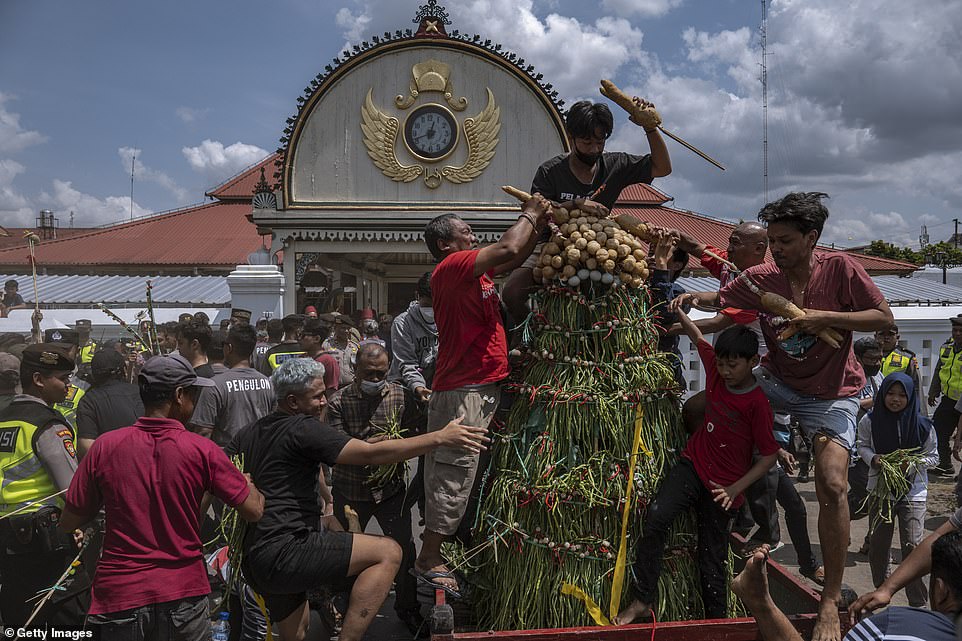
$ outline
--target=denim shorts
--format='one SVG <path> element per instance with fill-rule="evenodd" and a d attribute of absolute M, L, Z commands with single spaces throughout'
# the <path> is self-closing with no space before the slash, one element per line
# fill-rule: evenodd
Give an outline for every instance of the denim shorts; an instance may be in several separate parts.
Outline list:
<path fill-rule="evenodd" d="M 758 367 L 754 371 L 760 387 L 771 403 L 774 411 L 790 414 L 799 425 L 805 435 L 810 439 L 819 434 L 827 436 L 850 452 L 854 449 L 859 402 L 857 397 L 846 397 L 835 399 L 823 399 L 801 395 L 764 368 Z"/>

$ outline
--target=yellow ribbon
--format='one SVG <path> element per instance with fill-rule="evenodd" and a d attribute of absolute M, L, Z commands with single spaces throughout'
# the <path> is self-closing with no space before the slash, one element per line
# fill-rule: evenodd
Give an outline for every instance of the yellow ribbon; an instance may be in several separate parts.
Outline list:
<path fill-rule="evenodd" d="M 629 459 L 628 480 L 625 493 L 625 502 L 622 517 L 621 531 L 619 549 L 614 570 L 609 611 L 609 617 L 615 618 L 619 611 L 624 584 L 627 555 L 627 531 L 629 520 L 635 468 L 638 452 L 640 448 L 650 457 L 652 453 L 643 445 L 641 436 L 644 414 L 644 407 L 640 403 L 636 406 L 635 427 L 631 455 Z"/>
<path fill-rule="evenodd" d="M 636 407 L 635 428 L 628 470 L 628 481 L 625 493 L 625 506 L 623 511 L 619 549 L 614 569 L 609 614 L 610 619 L 604 615 L 595 601 L 580 588 L 572 584 L 564 583 L 561 589 L 562 594 L 572 596 L 580 600 L 584 603 L 589 614 L 597 625 L 604 626 L 612 625 L 611 620 L 615 618 L 619 612 L 621 598 L 623 590 L 627 557 L 627 529 L 629 521 L 631 500 L 634 482 L 634 473 L 639 449 L 651 458 L 652 453 L 644 443 L 642 439 L 642 432 L 644 413 L 644 407 L 639 403 Z"/>
<path fill-rule="evenodd" d="M 265 601 L 260 594 L 252 590 L 252 592 L 255 601 L 264 617 L 267 624 L 267 630 L 266 641 L 273 641 L 273 637 L 271 623 L 268 611 L 267 610 Z"/>
<path fill-rule="evenodd" d="M 584 603 L 589 614 L 598 626 L 608 626 L 612 624 L 606 616 L 602 613 L 601 609 L 593 599 L 577 586 L 567 583 L 563 583 L 561 590 L 562 594 L 572 596 L 580 600 Z"/>

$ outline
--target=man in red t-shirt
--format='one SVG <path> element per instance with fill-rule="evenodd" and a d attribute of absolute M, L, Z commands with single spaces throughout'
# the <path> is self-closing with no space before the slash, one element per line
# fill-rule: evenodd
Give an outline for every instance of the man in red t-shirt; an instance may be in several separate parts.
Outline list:
<path fill-rule="evenodd" d="M 690 438 L 679 462 L 672 467 L 645 515 L 644 535 L 638 542 L 633 571 L 634 580 L 632 588 L 635 600 L 615 618 L 615 625 L 624 625 L 649 614 L 658 594 L 658 582 L 669 530 L 676 517 L 690 509 L 695 508 L 698 537 L 697 558 L 706 618 L 723 618 L 727 616 L 727 583 L 728 539 L 734 512 L 743 502 L 742 493 L 774 465 L 779 447 L 773 437 L 771 407 L 752 370 L 758 363 L 758 338 L 745 326 L 731 327 L 722 332 L 713 348 L 682 309 L 676 313 L 688 336 L 697 347 L 707 375 L 705 416 L 703 424 Z M 753 464 L 753 452 L 756 448 L 760 456 Z"/>
<path fill-rule="evenodd" d="M 773 261 L 750 268 L 716 293 L 688 293 L 675 301 L 679 305 L 694 297 L 704 302 L 757 310 L 769 351 L 761 363 L 760 381 L 774 408 L 791 414 L 814 442 L 816 492 L 820 507 L 818 525 L 825 569 L 825 585 L 812 641 L 838 641 L 840 637 L 837 604 L 840 594 L 850 527 L 847 499 L 847 475 L 859 406 L 857 396 L 864 383 L 863 371 L 852 351 L 853 331 L 872 332 L 893 322 L 892 312 L 878 288 L 854 259 L 842 252 L 815 254 L 814 250 L 829 212 L 821 202 L 825 193 L 791 193 L 763 208 L 757 217 L 766 224 Z M 805 316 L 791 321 L 762 307 L 758 291 L 775 293 L 785 297 L 804 310 Z M 841 347 L 837 349 L 818 339 L 817 332 L 830 327 L 842 333 Z M 782 339 L 784 330 L 796 332 Z"/>
<path fill-rule="evenodd" d="M 305 355 L 313 359 L 324 367 L 324 373 L 325 393 L 329 401 L 339 388 L 340 368 L 337 351 L 327 350 L 321 346 L 330 334 L 333 326 L 334 316 L 326 313 L 316 317 L 308 318 L 305 323 L 299 339 L 300 348 L 305 351 Z"/>
<path fill-rule="evenodd" d="M 202 498 L 207 491 L 238 510 L 241 517 L 249 521 L 259 521 L 265 503 L 262 495 L 213 441 L 185 430 L 201 388 L 214 385 L 209 379 L 197 377 L 189 362 L 180 355 L 155 357 L 147 361 L 138 377 L 145 413 L 134 425 L 99 436 L 81 463 L 67 493 L 60 528 L 69 532 L 95 517 L 102 506 L 106 512 L 106 531 L 102 555 L 96 571 L 88 620 L 104 639 L 125 638 L 192 641 L 211 638 L 207 597 L 210 591 L 200 537 L 199 516 Z"/>
<path fill-rule="evenodd" d="M 507 343 L 499 296 L 491 277 L 518 267 L 533 250 L 539 233 L 547 223 L 548 202 L 537 194 L 525 204 L 519 220 L 507 230 L 498 242 L 478 250 L 473 248 L 478 243 L 469 225 L 455 214 L 444 214 L 433 219 L 426 227 L 424 235 L 428 248 L 439 263 L 431 277 L 434 315 L 439 340 L 436 367 L 428 411 L 428 432 L 437 430 L 460 416 L 466 425 L 486 428 L 498 406 L 500 394 L 498 383 L 508 375 Z M 424 476 L 425 498 L 425 526 L 422 548 L 415 564 L 420 584 L 430 589 L 442 586 L 454 597 L 459 597 L 457 581 L 448 569 L 440 552 L 442 542 L 457 532 L 469 501 L 478 465 L 478 452 L 442 447 L 426 455 Z"/>

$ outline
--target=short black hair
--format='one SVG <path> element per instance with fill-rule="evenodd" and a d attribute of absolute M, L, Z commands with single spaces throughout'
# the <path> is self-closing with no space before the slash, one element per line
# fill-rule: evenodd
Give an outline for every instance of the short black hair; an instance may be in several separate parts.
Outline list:
<path fill-rule="evenodd" d="M 868 351 L 873 350 L 881 351 L 881 347 L 877 340 L 871 337 L 864 337 L 855 341 L 853 345 L 853 351 L 856 357 L 863 357 Z"/>
<path fill-rule="evenodd" d="M 954 530 L 941 536 L 933 542 L 931 550 L 931 580 L 938 578 L 942 579 L 952 591 L 956 599 L 962 599 L 962 531 Z"/>
<path fill-rule="evenodd" d="M 444 240 L 449 240 L 453 237 L 454 229 L 452 224 L 454 220 L 461 220 L 459 215 L 452 213 L 448 213 L 437 216 L 426 225 L 424 232 L 424 239 L 432 256 L 439 262 L 443 256 L 437 241 Z"/>
<path fill-rule="evenodd" d="M 179 324 L 177 328 L 177 336 L 183 338 L 189 342 L 197 340 L 202 351 L 206 353 L 210 345 L 212 338 L 212 330 L 209 324 L 194 319 Z"/>
<path fill-rule="evenodd" d="M 825 221 L 829 216 L 828 210 L 821 202 L 821 198 L 828 198 L 828 194 L 821 192 L 791 192 L 779 200 L 767 204 L 758 212 L 758 220 L 769 226 L 774 223 L 783 223 L 792 226 L 802 234 L 806 234 L 814 230 L 821 236 Z"/>
<path fill-rule="evenodd" d="M 210 345 L 207 351 L 207 354 L 210 359 L 217 361 L 222 361 L 224 357 L 224 350 L 223 346 L 227 336 L 226 332 L 219 329 L 213 331 Z"/>
<path fill-rule="evenodd" d="M 735 325 L 727 328 L 719 334 L 714 346 L 716 356 L 720 358 L 741 358 L 750 359 L 758 355 L 759 344 L 757 336 L 753 330 L 745 325 Z"/>
<path fill-rule="evenodd" d="M 172 388 L 167 386 L 153 385 L 141 378 L 138 382 L 141 400 L 145 408 L 145 414 L 149 410 L 166 404 L 174 400 L 175 392 L 176 388 Z M 185 389 L 192 398 L 195 403 L 198 399 L 202 388 L 196 386 L 192 386 Z"/>
<path fill-rule="evenodd" d="M 12 288 L 10 287 L 17 289 L 19 288 L 19 284 L 17 280 L 13 279 L 8 279 L 4 284 L 4 288 Z"/>
<path fill-rule="evenodd" d="M 33 377 L 34 373 L 39 373 L 43 376 L 51 376 L 52 372 L 21 361 L 20 372 L 20 382 L 22 390 L 26 393 L 26 390 L 33 387 Z"/>
<path fill-rule="evenodd" d="M 304 325 L 303 334 L 318 336 L 323 339 L 328 337 L 330 335 L 333 324 L 320 318 L 308 318 Z"/>
<path fill-rule="evenodd" d="M 211 323 L 208 315 L 204 312 L 198 312 L 193 316 L 193 320 L 207 324 Z"/>
<path fill-rule="evenodd" d="M 283 339 L 284 327 L 281 319 L 273 318 L 267 322 L 266 329 L 269 341 L 279 342 Z"/>
<path fill-rule="evenodd" d="M 287 334 L 291 334 L 303 328 L 306 316 L 300 314 L 291 314 L 286 316 L 281 320 L 284 332 Z"/>
<path fill-rule="evenodd" d="M 595 103 L 585 100 L 574 103 L 567 112 L 565 123 L 565 127 L 568 134 L 575 138 L 593 138 L 599 128 L 606 139 L 610 136 L 613 130 L 613 114 L 607 105 L 603 103 Z"/>
<path fill-rule="evenodd" d="M 389 360 L 390 356 L 385 347 L 375 342 L 369 342 L 361 345 L 358 350 L 356 357 L 356 361 L 359 362 L 363 359 L 371 359 L 379 357 L 384 354 Z"/>
<path fill-rule="evenodd" d="M 248 324 L 242 324 L 240 325 L 234 325 L 226 334 L 226 342 L 230 344 L 235 353 L 245 359 L 249 359 L 254 351 L 257 341 L 257 334 L 255 329 Z"/>
<path fill-rule="evenodd" d="M 428 271 L 423 274 L 419 279 L 416 286 L 416 295 L 419 297 L 432 297 L 431 282 L 431 278 L 432 272 Z"/>

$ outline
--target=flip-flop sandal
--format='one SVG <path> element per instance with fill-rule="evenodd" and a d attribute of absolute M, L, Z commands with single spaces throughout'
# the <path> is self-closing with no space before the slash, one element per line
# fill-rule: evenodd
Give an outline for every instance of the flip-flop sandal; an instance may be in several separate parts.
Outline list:
<path fill-rule="evenodd" d="M 462 595 L 459 590 L 443 584 L 435 582 L 434 579 L 441 578 L 449 578 L 457 580 L 453 572 L 449 571 L 436 571 L 432 570 L 421 573 L 412 568 L 408 572 L 417 579 L 417 590 L 419 593 L 433 598 L 435 589 L 441 589 L 449 596 L 454 599 L 461 599 Z"/>

